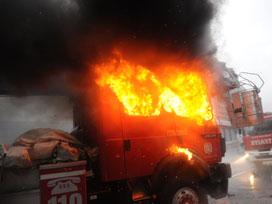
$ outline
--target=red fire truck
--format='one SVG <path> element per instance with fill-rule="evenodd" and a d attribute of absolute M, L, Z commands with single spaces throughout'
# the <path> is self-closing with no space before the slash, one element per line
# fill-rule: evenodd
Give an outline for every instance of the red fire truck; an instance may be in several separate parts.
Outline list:
<path fill-rule="evenodd" d="M 263 115 L 264 121 L 264 123 L 257 126 L 254 126 L 253 129 L 247 131 L 246 135 L 243 138 L 243 143 L 246 153 L 248 153 L 249 157 L 248 159 L 255 164 L 258 169 L 262 169 L 259 167 L 264 167 L 271 166 L 272 164 L 272 114 L 268 113 L 267 113 Z"/>
<path fill-rule="evenodd" d="M 207 204 L 207 194 L 214 198 L 221 198 L 226 196 L 228 192 L 228 180 L 231 176 L 231 169 L 229 164 L 221 163 L 222 158 L 226 151 L 224 138 L 222 138 L 218 127 L 213 121 L 207 121 L 202 125 L 197 124 L 197 122 L 188 118 L 180 117 L 173 113 L 163 112 L 157 116 L 144 117 L 140 116 L 130 116 L 120 109 L 120 103 L 109 96 L 110 92 L 95 99 L 101 105 L 85 104 L 79 104 L 74 107 L 75 126 L 85 127 L 86 132 L 80 132 L 90 140 L 85 142 L 91 144 L 98 144 L 99 150 L 99 157 L 98 162 L 91 167 L 93 173 L 93 177 L 87 177 L 87 187 L 88 199 L 90 203 L 96 202 L 100 203 L 104 203 L 106 198 L 111 198 L 110 203 L 150 203 L 154 202 L 163 204 L 168 203 L 183 203 L 185 202 L 197 204 L 198 203 Z M 99 120 L 94 121 L 97 115 L 99 115 Z M 90 125 L 93 122 L 97 124 L 94 126 Z M 86 130 L 87 126 L 91 130 Z"/>

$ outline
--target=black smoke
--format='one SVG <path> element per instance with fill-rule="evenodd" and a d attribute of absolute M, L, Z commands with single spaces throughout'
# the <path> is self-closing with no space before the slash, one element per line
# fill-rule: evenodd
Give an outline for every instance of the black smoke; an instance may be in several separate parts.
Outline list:
<path fill-rule="evenodd" d="M 64 90 L 67 84 L 80 83 L 81 76 L 88 72 L 89 64 L 94 63 L 99 57 L 111 52 L 117 46 L 129 43 L 142 45 L 153 46 L 162 50 L 181 54 L 187 57 L 194 57 L 212 54 L 214 50 L 209 31 L 210 22 L 214 15 L 215 11 L 214 5 L 208 0 L 0 0 L 0 7 L 0 88 L 5 87 L 16 90 L 28 90 L 34 87 L 57 87 Z"/>

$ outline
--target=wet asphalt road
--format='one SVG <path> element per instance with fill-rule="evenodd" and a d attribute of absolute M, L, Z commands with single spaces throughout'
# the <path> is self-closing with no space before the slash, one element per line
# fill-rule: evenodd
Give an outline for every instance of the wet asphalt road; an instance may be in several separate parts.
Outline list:
<path fill-rule="evenodd" d="M 237 160 L 243 156 L 243 153 L 238 151 L 236 147 L 232 147 L 227 149 L 226 157 L 223 160 L 223 162 L 227 162 L 231 164 L 232 170 L 232 177 L 229 181 L 229 196 L 225 198 L 217 200 L 209 199 L 209 204 L 272 204 L 272 171 L 267 171 L 266 175 L 262 173 L 255 174 L 259 171 L 254 166 L 254 165 L 246 160 L 244 160 L 237 162 Z"/>

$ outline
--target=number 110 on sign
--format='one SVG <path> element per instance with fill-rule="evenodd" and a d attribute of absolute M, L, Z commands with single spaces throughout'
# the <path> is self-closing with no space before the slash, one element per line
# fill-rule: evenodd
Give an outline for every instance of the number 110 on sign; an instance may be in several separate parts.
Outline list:
<path fill-rule="evenodd" d="M 62 196 L 58 198 L 55 196 L 50 199 L 49 199 L 47 203 L 50 204 L 82 204 L 82 198 L 81 194 L 78 193 L 74 193 L 70 195 L 62 195 Z"/>

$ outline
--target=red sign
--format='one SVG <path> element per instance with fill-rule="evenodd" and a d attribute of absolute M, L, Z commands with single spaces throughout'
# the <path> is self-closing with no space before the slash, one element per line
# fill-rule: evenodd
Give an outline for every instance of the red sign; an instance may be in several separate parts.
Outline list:
<path fill-rule="evenodd" d="M 40 186 L 41 204 L 87 204 L 86 189 L 86 172 L 85 168 L 86 162 L 84 161 L 79 161 L 77 162 L 62 163 L 56 164 L 44 165 L 40 166 Z"/>
<path fill-rule="evenodd" d="M 243 137 L 243 138 L 246 150 L 257 150 L 268 149 L 272 148 L 272 134 L 266 134 L 264 135 L 249 136 Z"/>

